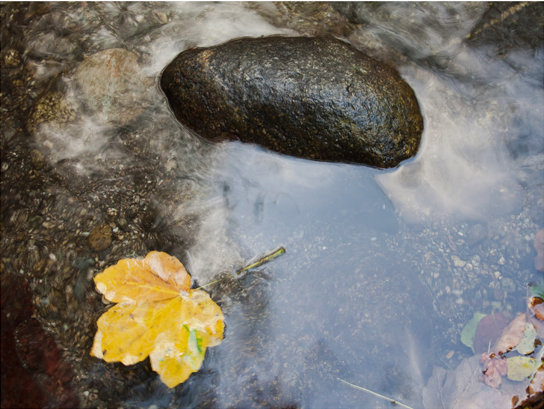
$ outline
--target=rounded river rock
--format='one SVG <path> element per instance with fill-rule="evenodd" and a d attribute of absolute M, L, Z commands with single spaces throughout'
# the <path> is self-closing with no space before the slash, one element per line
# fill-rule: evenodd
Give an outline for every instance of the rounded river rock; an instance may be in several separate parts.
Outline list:
<path fill-rule="evenodd" d="M 162 75 L 161 85 L 178 120 L 201 136 L 212 141 L 232 140 L 253 143 L 283 154 L 314 160 L 357 163 L 383 168 L 394 167 L 417 153 L 423 130 L 423 121 L 415 94 L 394 69 L 365 55 L 349 44 L 333 38 L 288 37 L 272 36 L 257 38 L 240 38 L 214 47 L 189 49 L 181 53 L 167 66 Z"/>
<path fill-rule="evenodd" d="M 90 233 L 89 238 L 88 236 L 89 245 L 92 249 L 96 251 L 100 251 L 104 250 L 110 246 L 112 242 L 112 228 L 106 223 L 101 223 L 94 228 Z"/>

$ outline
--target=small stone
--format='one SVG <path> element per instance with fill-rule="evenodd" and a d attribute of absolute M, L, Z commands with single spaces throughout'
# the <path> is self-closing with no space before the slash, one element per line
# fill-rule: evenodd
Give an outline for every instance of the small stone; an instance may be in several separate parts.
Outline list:
<path fill-rule="evenodd" d="M 89 245 L 92 249 L 96 251 L 100 251 L 104 250 L 110 246 L 112 242 L 112 228 L 106 223 L 101 223 L 92 230 L 89 236 Z"/>
<path fill-rule="evenodd" d="M 18 51 L 13 49 L 9 49 L 6 53 L 4 57 L 4 62 L 6 67 L 9 68 L 13 68 L 17 67 L 21 64 L 21 60 Z"/>
<path fill-rule="evenodd" d="M 455 267 L 461 268 L 465 266 L 466 262 L 466 261 L 461 260 L 458 256 L 452 255 L 454 256 L 451 256 L 453 262 Z"/>
<path fill-rule="evenodd" d="M 467 237 L 467 242 L 469 245 L 473 245 L 479 242 L 484 239 L 487 235 L 487 229 L 482 226 L 481 224 L 477 224 L 473 226 L 472 226 L 468 232 Z"/>
<path fill-rule="evenodd" d="M 169 172 L 176 168 L 177 166 L 177 164 L 175 160 L 171 158 L 167 160 L 164 166 L 166 171 Z"/>
<path fill-rule="evenodd" d="M 493 311 L 500 311 L 502 308 L 501 302 L 497 301 L 493 301 L 492 303 L 491 301 L 491 307 Z"/>
<path fill-rule="evenodd" d="M 503 265 L 506 263 L 506 259 L 505 261 L 504 257 L 501 256 L 498 262 L 499 265 Z"/>
<path fill-rule="evenodd" d="M 43 154 L 39 151 L 35 149 L 30 152 L 30 157 L 34 168 L 38 170 L 42 168 L 45 162 L 45 160 Z"/>
<path fill-rule="evenodd" d="M 516 285 L 514 281 L 510 278 L 507 277 L 502 280 L 502 286 L 503 290 L 510 293 L 516 290 Z"/>
<path fill-rule="evenodd" d="M 47 93 L 40 98 L 33 108 L 28 120 L 27 127 L 30 132 L 34 133 L 40 129 L 40 125 L 47 125 L 53 129 L 58 129 L 74 122 L 77 116 L 78 102 L 71 98 L 66 97 L 61 93 L 56 91 Z"/>
<path fill-rule="evenodd" d="M 166 24 L 168 23 L 168 17 L 165 13 L 154 11 L 154 13 L 157 18 L 161 23 Z"/>
<path fill-rule="evenodd" d="M 125 218 L 120 218 L 117 222 L 118 226 L 122 229 L 124 229 L 126 228 L 128 224 Z"/>
<path fill-rule="evenodd" d="M 40 273 L 43 269 L 44 268 L 46 263 L 46 259 L 44 258 L 41 259 L 35 263 L 32 269 L 34 273 Z"/>
<path fill-rule="evenodd" d="M 123 49 L 108 49 L 89 56 L 80 64 L 75 74 L 75 78 L 82 91 L 85 102 L 96 114 L 96 119 L 103 125 L 124 126 L 133 121 L 151 102 L 151 91 L 153 83 L 145 74 L 138 63 L 138 56 L 133 52 Z"/>

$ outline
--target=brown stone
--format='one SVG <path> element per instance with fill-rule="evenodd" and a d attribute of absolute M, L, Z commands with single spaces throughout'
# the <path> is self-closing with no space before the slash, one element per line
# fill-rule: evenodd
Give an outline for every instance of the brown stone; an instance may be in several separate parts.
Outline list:
<path fill-rule="evenodd" d="M 153 85 L 153 81 L 145 75 L 138 62 L 138 56 L 133 52 L 123 49 L 108 49 L 89 56 L 80 64 L 75 74 L 76 80 L 82 92 L 85 103 L 94 113 L 97 120 L 104 125 L 123 126 L 133 121 L 151 102 L 151 89 Z"/>
<path fill-rule="evenodd" d="M 110 226 L 106 223 L 101 223 L 92 230 L 89 236 L 89 245 L 92 249 L 96 251 L 100 251 L 104 250 L 110 246 L 112 242 L 112 230 Z"/>

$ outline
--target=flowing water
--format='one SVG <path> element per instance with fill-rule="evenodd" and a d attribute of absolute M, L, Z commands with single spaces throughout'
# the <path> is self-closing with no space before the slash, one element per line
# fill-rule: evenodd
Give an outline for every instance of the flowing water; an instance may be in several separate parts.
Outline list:
<path fill-rule="evenodd" d="M 390 3 L 362 24 L 349 23 L 329 5 L 298 7 L 268 3 L 84 3 L 49 4 L 46 9 L 37 9 L 25 28 L 24 63 L 43 92 L 33 97 L 35 107 L 43 96 L 58 95 L 76 112 L 76 119 L 60 120 L 58 114 L 43 114 L 49 120 L 36 120 L 26 138 L 11 138 L 9 122 L 4 125 L 5 150 L 26 146 L 38 163 L 48 169 L 49 182 L 32 188 L 45 202 L 36 225 L 32 207 L 26 214 L 7 198 L 3 199 L 2 222 L 5 230 L 23 224 L 24 256 L 17 261 L 3 241 L 4 268 L 25 275 L 34 291 L 42 324 L 50 330 L 77 374 L 71 382 L 83 407 L 338 408 L 388 408 L 391 403 L 342 383 L 341 379 L 417 408 L 424 407 L 421 393 L 435 365 L 454 370 L 472 351 L 460 343 L 460 330 L 475 312 L 500 311 L 511 317 L 523 310 L 527 284 L 542 275 L 534 267 L 534 234 L 544 226 L 544 110 L 542 41 L 536 45 L 514 37 L 487 41 L 484 29 L 481 41 L 464 41 L 485 15 L 486 5 L 457 3 L 439 6 Z M 210 145 L 178 125 L 157 85 L 161 70 L 180 52 L 190 47 L 215 45 L 236 37 L 303 33 L 333 33 L 395 66 L 416 92 L 426 124 L 419 154 L 396 169 L 380 170 L 358 165 L 313 162 L 279 155 L 250 145 L 233 142 Z M 163 386 L 146 362 L 132 370 L 88 358 L 95 319 L 105 310 L 88 277 L 123 258 L 161 249 L 179 257 L 200 286 L 215 280 L 220 274 L 238 269 L 254 256 L 282 245 L 287 254 L 262 267 L 208 287 L 226 315 L 226 337 L 220 345 L 209 349 L 202 369 L 173 391 Z M 135 100 L 112 110 L 106 120 L 93 113 L 88 97 L 76 84 L 76 70 L 83 57 L 110 48 L 123 48 L 137 53 L 145 82 L 118 91 Z M 104 220 L 113 227 L 113 244 L 106 250 L 95 252 L 86 245 L 90 229 Z M 503 15 L 516 22 L 525 11 L 520 8 Z M 32 269 L 42 256 L 48 259 L 45 271 Z M 70 325 L 78 328 L 78 342 L 71 345 Z M 89 260 L 90 270 L 74 268 L 78 260 Z M 3 165 L 3 178 L 15 169 Z M 25 190 L 12 184 L 9 191 Z"/>

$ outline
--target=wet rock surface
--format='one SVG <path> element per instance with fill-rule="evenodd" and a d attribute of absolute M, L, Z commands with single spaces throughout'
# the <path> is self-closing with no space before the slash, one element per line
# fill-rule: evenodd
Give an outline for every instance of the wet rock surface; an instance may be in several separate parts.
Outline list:
<path fill-rule="evenodd" d="M 439 69 L 448 65 L 450 59 L 455 53 L 463 37 L 469 34 L 471 27 L 478 23 L 486 8 L 485 3 L 446 3 L 422 2 L 418 3 L 410 2 L 401 3 L 377 2 L 334 2 L 333 6 L 335 10 L 349 20 L 352 24 L 356 24 L 364 29 L 353 32 L 349 40 L 362 49 L 372 48 L 383 49 L 376 54 L 384 57 L 386 61 L 395 65 L 397 61 L 402 61 L 408 58 L 422 64 L 429 65 Z"/>
<path fill-rule="evenodd" d="M 104 250 L 110 246 L 112 242 L 112 228 L 106 223 L 102 223 L 97 226 L 90 232 L 89 239 L 89 245 L 93 250 L 98 251 Z"/>
<path fill-rule="evenodd" d="M 347 43 L 330 38 L 286 37 L 271 37 L 233 40 L 219 46 L 183 51 L 162 73 L 161 85 L 178 120 L 205 138 L 213 141 L 232 140 L 254 143 L 280 153 L 313 160 L 359 163 L 382 168 L 394 167 L 417 153 L 423 129 L 423 122 L 416 97 L 413 91 L 392 68 L 368 57 Z"/>
<path fill-rule="evenodd" d="M 510 51 L 526 47 L 536 50 L 544 44 L 544 4 L 540 2 L 490 2 L 482 18 L 466 38 L 467 43 L 472 46 L 487 45 L 491 45 L 497 53 L 505 54 Z"/>
<path fill-rule="evenodd" d="M 248 3 L 247 7 L 254 10 L 258 13 L 267 21 L 277 27 L 284 27 L 296 30 L 299 33 L 310 36 L 321 36 L 325 33 L 333 35 L 339 35 L 347 37 L 357 26 L 351 23 L 341 14 L 335 10 L 334 3 L 328 2 L 311 2 L 283 1 L 281 2 L 266 3 L 258 2 Z"/>
<path fill-rule="evenodd" d="M 75 78 L 82 91 L 84 100 L 87 106 L 95 113 L 99 123 L 105 125 L 123 126 L 133 121 L 150 103 L 149 89 L 154 82 L 145 76 L 138 63 L 138 56 L 131 51 L 116 48 L 102 51 L 88 57 L 81 63 L 75 73 Z"/>
<path fill-rule="evenodd" d="M 71 123 L 76 119 L 77 115 L 78 104 L 74 101 L 64 97 L 62 93 L 58 92 L 50 92 L 41 96 L 41 98 L 37 101 L 33 107 L 27 124 L 27 128 L 29 132 L 34 133 L 42 124 L 46 124 L 57 130 L 67 124 Z"/>

